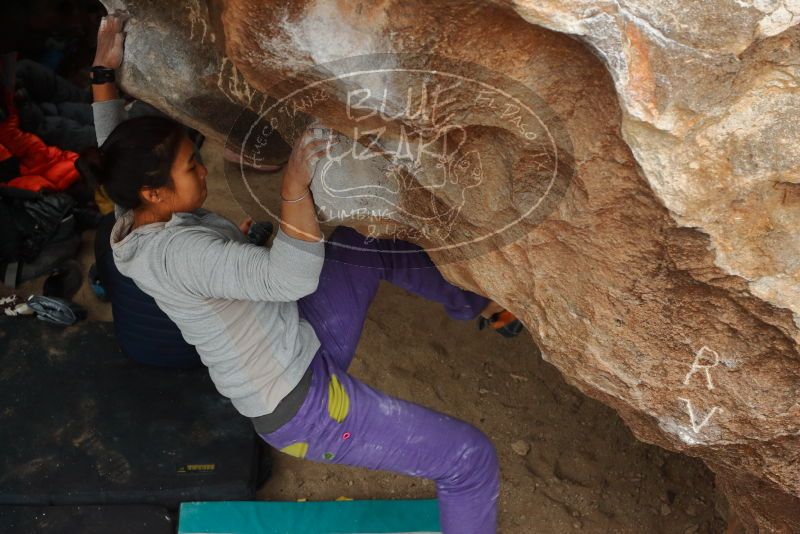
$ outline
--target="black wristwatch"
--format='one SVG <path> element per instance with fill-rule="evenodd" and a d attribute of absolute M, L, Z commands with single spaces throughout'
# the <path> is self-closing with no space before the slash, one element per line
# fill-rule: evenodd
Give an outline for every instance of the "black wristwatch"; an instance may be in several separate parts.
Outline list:
<path fill-rule="evenodd" d="M 113 83 L 115 80 L 115 72 L 113 69 L 102 66 L 93 66 L 91 69 L 91 84 L 98 84 Z"/>

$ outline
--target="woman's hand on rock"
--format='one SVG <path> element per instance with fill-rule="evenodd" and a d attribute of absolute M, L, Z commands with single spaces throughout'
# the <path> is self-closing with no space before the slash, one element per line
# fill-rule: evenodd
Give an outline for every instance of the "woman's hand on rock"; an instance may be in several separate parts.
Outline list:
<path fill-rule="evenodd" d="M 106 67 L 112 69 L 118 69 L 122 63 L 123 57 L 123 46 L 125 35 L 123 31 L 125 24 L 129 17 L 127 13 L 119 11 L 115 12 L 103 17 L 101 20 L 98 32 L 96 53 L 93 65 Z"/>
<path fill-rule="evenodd" d="M 289 198 L 299 197 L 307 191 L 312 180 L 316 162 L 326 153 L 327 138 L 323 139 L 314 138 L 312 130 L 308 129 L 296 140 L 283 177 L 282 193 L 284 197 Z"/>

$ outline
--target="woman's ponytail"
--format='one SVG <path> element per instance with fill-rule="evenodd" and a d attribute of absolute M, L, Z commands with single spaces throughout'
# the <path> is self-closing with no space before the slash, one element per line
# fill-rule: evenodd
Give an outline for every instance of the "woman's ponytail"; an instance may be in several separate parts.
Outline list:
<path fill-rule="evenodd" d="M 94 147 L 89 147 L 81 151 L 79 159 L 75 163 L 76 168 L 92 190 L 96 189 L 107 180 L 105 163 L 103 159 L 104 154 L 100 148 Z"/>

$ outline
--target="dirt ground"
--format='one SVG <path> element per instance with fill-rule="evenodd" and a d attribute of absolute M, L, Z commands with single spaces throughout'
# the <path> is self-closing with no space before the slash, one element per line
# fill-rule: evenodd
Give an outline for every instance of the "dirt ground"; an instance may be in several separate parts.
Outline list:
<path fill-rule="evenodd" d="M 715 510 L 714 476 L 700 461 L 638 442 L 614 412 L 566 384 L 554 367 L 544 361 L 528 333 L 511 340 L 477 328 L 476 322 L 451 321 L 439 306 L 384 283 L 370 310 L 351 373 L 376 388 L 466 420 L 484 431 L 493 440 L 499 455 L 502 477 L 499 510 L 500 533 L 562 533 L 576 531 L 598 533 L 715 533 L 724 531 L 724 522 Z M 331 500 L 342 496 L 357 499 L 434 498 L 436 493 L 431 482 L 382 472 L 312 463 L 276 453 L 273 477 L 258 496 L 266 500 Z M 209 169 L 209 198 L 205 206 L 239 223 L 246 215 L 234 199 L 222 175 L 221 147 L 208 142 L 202 152 Z M 111 320 L 110 306 L 97 301 L 85 283 L 75 300 L 89 308 L 89 320 Z M 92 261 L 92 236 L 86 233 L 81 255 L 85 273 Z M 17 293 L 25 296 L 41 290 L 42 279 L 24 285 Z"/>

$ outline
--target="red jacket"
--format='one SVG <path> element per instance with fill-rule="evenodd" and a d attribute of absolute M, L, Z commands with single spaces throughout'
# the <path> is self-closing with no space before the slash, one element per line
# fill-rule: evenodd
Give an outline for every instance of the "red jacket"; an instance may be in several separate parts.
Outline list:
<path fill-rule="evenodd" d="M 19 118 L 10 93 L 6 91 L 5 98 L 9 115 L 7 119 L 0 124 L 0 162 L 12 156 L 16 156 L 20 162 L 20 176 L 2 184 L 8 186 L 26 189 L 33 191 L 50 190 L 60 191 L 65 189 L 80 178 L 74 164 L 79 154 L 46 145 L 38 136 L 19 130 Z"/>

